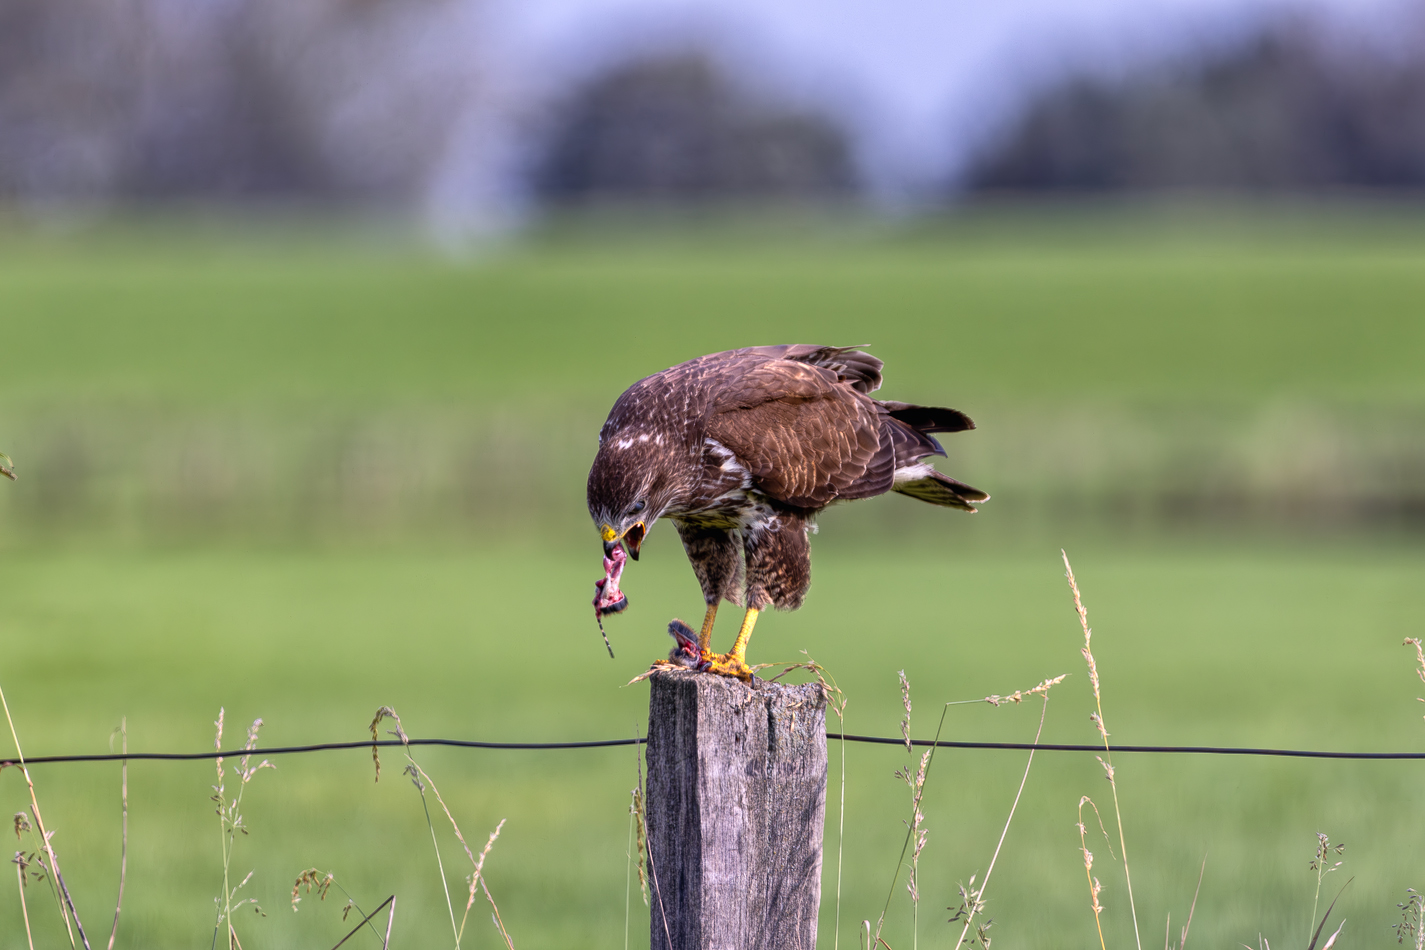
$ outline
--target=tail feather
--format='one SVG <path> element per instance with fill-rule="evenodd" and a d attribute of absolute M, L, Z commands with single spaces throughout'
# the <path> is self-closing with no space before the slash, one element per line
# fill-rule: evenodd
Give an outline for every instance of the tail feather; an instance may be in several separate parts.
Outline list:
<path fill-rule="evenodd" d="M 905 481 L 898 480 L 893 487 L 894 491 L 932 504 L 973 512 L 978 510 L 973 504 L 990 500 L 988 494 L 942 473 L 926 465 L 920 465 Z"/>
<path fill-rule="evenodd" d="M 886 409 L 892 417 L 923 433 L 967 431 L 976 428 L 972 419 L 962 412 L 954 409 L 922 406 L 899 402 L 879 400 L 879 404 Z"/>

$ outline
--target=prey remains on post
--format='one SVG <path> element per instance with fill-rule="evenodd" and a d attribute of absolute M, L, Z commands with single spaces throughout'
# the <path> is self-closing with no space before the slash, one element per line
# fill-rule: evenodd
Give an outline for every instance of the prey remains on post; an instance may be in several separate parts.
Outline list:
<path fill-rule="evenodd" d="M 704 594 L 706 610 L 699 634 L 677 619 L 668 628 L 676 643 L 665 664 L 752 680 L 745 652 L 760 612 L 768 607 L 792 611 L 801 605 L 811 582 L 808 532 L 818 512 L 835 502 L 866 498 L 893 491 L 940 506 L 973 512 L 989 495 L 935 470 L 925 459 L 946 453 L 932 434 L 973 429 L 975 424 L 960 411 L 870 398 L 881 384 L 882 361 L 854 347 L 786 345 L 743 348 L 699 357 L 638 381 L 618 399 L 600 433 L 599 448 L 588 478 L 588 508 L 603 541 L 605 577 L 596 583 L 596 618 L 625 610 L 629 601 L 617 585 L 627 557 L 637 560 L 643 540 L 659 517 L 673 521 Z M 737 637 L 728 653 L 713 653 L 710 646 L 718 605 L 724 600 L 746 608 Z"/>

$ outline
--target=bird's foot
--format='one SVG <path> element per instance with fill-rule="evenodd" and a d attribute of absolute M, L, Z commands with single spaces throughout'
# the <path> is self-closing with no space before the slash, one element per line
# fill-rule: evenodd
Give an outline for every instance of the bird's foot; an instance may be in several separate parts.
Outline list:
<path fill-rule="evenodd" d="M 702 668 L 709 672 L 724 676 L 733 677 L 750 684 L 754 678 L 754 670 L 746 664 L 744 657 L 733 653 L 721 654 L 708 653 L 706 665 Z"/>
<path fill-rule="evenodd" d="M 752 682 L 753 670 L 746 665 L 744 657 L 732 653 L 718 654 L 700 649 L 694 631 L 683 621 L 676 619 L 669 623 L 668 633 L 676 642 L 666 661 L 658 661 L 656 665 L 664 668 L 673 667 L 734 677 L 746 682 Z"/>

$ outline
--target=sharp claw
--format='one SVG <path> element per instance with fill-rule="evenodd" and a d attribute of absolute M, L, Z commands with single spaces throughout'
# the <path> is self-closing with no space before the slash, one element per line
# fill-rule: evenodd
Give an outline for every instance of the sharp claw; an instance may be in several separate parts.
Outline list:
<path fill-rule="evenodd" d="M 705 669 L 709 672 L 724 676 L 733 677 L 750 684 L 754 677 L 753 671 L 746 664 L 744 658 L 731 654 L 710 654 Z"/>

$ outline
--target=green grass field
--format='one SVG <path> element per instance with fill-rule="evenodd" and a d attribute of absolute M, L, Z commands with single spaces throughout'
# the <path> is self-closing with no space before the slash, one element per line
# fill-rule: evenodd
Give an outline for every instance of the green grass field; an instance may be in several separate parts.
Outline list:
<path fill-rule="evenodd" d="M 976 414 L 986 440 L 1012 429 L 1030 446 L 1082 411 L 1107 421 L 1054 443 L 1070 457 L 1122 419 L 1170 420 L 1157 439 L 1186 458 L 1211 430 L 1274 405 L 1310 407 L 1366 427 L 1425 408 L 1425 231 L 1380 218 L 1304 214 L 1281 221 L 973 220 L 954 226 L 809 235 L 671 232 L 661 237 L 556 232 L 465 262 L 410 248 L 263 231 L 233 234 L 134 227 L 62 239 L 13 234 L 0 242 L 0 447 L 15 458 L 22 480 L 0 485 L 0 678 L 27 754 L 103 751 L 122 716 L 134 750 L 203 750 L 223 705 L 231 744 L 260 715 L 264 745 L 361 738 L 377 706 L 396 707 L 412 735 L 515 740 L 611 738 L 646 728 L 646 687 L 621 685 L 666 650 L 666 619 L 699 615 L 697 586 L 668 525 L 658 527 L 625 580 L 633 607 L 608 625 L 618 658 L 610 662 L 588 613 L 599 550 L 582 508 L 582 474 L 602 412 L 632 379 L 701 352 L 755 341 L 870 342 L 888 364 L 888 396 L 943 401 Z M 1399 644 L 1425 627 L 1425 547 L 1412 529 L 1164 524 L 1057 512 L 1052 456 L 984 455 L 952 443 L 950 471 L 998 495 L 974 520 L 893 498 L 828 513 L 813 544 L 815 586 L 804 610 L 760 623 L 751 658 L 795 661 L 807 649 L 846 690 L 849 732 L 897 735 L 900 669 L 913 683 L 916 735 L 931 735 L 942 702 L 1008 692 L 1068 672 L 1049 703 L 1045 741 L 1093 742 L 1092 701 L 1058 549 L 1070 550 L 1092 620 L 1113 741 L 1385 750 L 1425 748 L 1413 654 Z M 1122 755 L 1115 758 L 1143 941 L 1185 920 L 1202 856 L 1208 858 L 1191 939 L 1204 945 L 1305 945 L 1315 876 L 1306 869 L 1320 830 L 1349 847 L 1326 892 L 1355 877 L 1336 911 L 1356 944 L 1385 945 L 1407 888 L 1425 884 L 1418 764 Z M 366 750 L 285 757 L 251 782 L 234 866 L 269 916 L 238 922 L 246 948 L 332 945 L 345 931 L 336 894 L 289 911 L 290 882 L 309 865 L 333 872 L 363 907 L 398 894 L 393 946 L 440 946 L 451 933 L 420 801 L 390 750 L 378 785 Z M 486 872 L 518 947 L 623 947 L 631 749 L 560 752 L 418 751 L 476 848 L 499 819 L 509 819 Z M 221 871 L 211 763 L 135 763 L 130 770 L 129 876 L 118 946 L 195 946 L 211 936 Z M 1108 811 L 1109 790 L 1092 755 L 1040 753 L 988 893 L 993 937 L 1008 946 L 1081 947 L 1095 942 L 1074 810 L 1085 793 Z M 1025 763 L 1020 753 L 941 752 L 929 781 L 919 940 L 951 947 L 955 884 L 986 867 Z M 117 880 L 120 770 L 90 764 L 34 767 L 41 803 L 92 941 L 105 942 Z M 847 748 L 842 945 L 855 947 L 857 922 L 880 915 L 905 832 L 904 750 L 852 744 Z M 331 474 L 304 466 L 306 440 L 341 440 L 375 417 L 391 431 L 350 456 L 435 471 L 440 465 L 406 446 L 452 445 L 507 460 L 467 496 L 411 489 L 424 511 L 394 532 L 367 511 L 387 495 L 330 500 Z M 1032 739 L 1036 707 L 952 706 L 945 735 L 959 739 Z M 247 505 L 183 508 L 181 486 L 229 463 L 235 472 L 280 473 Z M 1094 849 L 1110 947 L 1133 941 L 1122 877 L 1100 836 Z M 833 746 L 821 943 L 831 947 L 840 751 Z M 37 946 L 64 940 L 47 890 L 28 889 Z M 902 875 L 883 936 L 897 950 L 914 944 Z M 0 946 L 25 946 L 14 887 L 0 890 Z M 59 430 L 85 451 L 83 490 L 65 486 Z M 463 904 L 463 855 L 441 829 L 451 890 Z M 0 805 L 19 812 L 28 799 L 18 771 L 4 770 Z M 464 946 L 495 946 L 499 939 L 478 905 Z M 1272 471 L 1319 463 L 1294 448 L 1260 457 Z M 631 946 L 646 945 L 648 916 L 634 885 Z"/>

